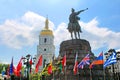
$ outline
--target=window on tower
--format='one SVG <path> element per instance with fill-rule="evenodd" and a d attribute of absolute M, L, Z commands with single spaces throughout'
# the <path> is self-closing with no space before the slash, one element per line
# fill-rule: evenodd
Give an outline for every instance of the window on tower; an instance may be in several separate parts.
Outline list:
<path fill-rule="evenodd" d="M 43 67 L 45 67 L 46 61 L 46 59 L 44 59 L 43 62 Z"/>
<path fill-rule="evenodd" d="M 47 41 L 46 37 L 44 40 L 44 43 L 48 42 Z"/>
<path fill-rule="evenodd" d="M 46 51 L 46 49 L 43 50 Z"/>

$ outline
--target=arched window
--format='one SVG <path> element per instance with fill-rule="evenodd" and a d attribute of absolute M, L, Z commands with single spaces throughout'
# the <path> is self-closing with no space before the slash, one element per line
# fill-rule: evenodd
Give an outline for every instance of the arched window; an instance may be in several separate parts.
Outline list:
<path fill-rule="evenodd" d="M 46 37 L 44 40 L 44 43 L 48 42 L 47 41 Z"/>

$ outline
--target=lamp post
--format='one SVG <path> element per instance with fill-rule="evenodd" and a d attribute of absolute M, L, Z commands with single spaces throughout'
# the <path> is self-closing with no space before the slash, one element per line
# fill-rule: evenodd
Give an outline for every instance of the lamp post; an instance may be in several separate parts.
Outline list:
<path fill-rule="evenodd" d="M 46 67 L 46 59 L 44 59 L 43 64 L 43 68 Z M 45 75 L 42 75 L 42 80 L 45 80 Z"/>
<path fill-rule="evenodd" d="M 30 57 L 33 57 L 29 54 L 27 55 L 25 55 L 27 56 L 22 58 L 24 63 L 25 66 L 26 64 L 27 74 L 27 80 L 29 80 L 29 73 L 31 69 L 33 64 L 34 64 L 36 58 L 34 57 L 31 65 L 30 61 Z"/>

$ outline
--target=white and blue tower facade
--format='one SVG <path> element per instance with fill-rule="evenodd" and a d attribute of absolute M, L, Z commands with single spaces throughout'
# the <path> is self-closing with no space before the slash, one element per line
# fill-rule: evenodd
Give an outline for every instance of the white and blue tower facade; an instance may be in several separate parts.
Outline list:
<path fill-rule="evenodd" d="M 46 19 L 45 24 L 45 25 L 44 29 L 40 32 L 39 39 L 39 45 L 37 45 L 37 56 L 36 54 L 37 62 L 40 55 L 42 55 L 42 66 L 39 67 L 39 72 L 43 71 L 42 70 L 45 66 L 46 65 L 49 63 L 51 62 L 49 61 L 52 61 L 55 55 L 55 51 L 54 40 L 54 36 L 52 30 L 49 29 L 49 23 L 48 19 Z"/>

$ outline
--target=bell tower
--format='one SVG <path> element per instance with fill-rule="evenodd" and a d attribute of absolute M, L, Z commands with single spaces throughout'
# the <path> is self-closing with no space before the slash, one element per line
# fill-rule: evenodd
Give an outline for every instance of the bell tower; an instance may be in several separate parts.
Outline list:
<path fill-rule="evenodd" d="M 39 45 L 37 45 L 37 57 L 36 55 L 37 59 L 37 62 L 40 55 L 42 55 L 42 60 L 43 58 L 42 62 L 43 60 L 42 64 L 43 65 L 39 67 L 39 71 L 41 72 L 45 65 L 49 63 L 50 63 L 50 60 L 51 62 L 55 54 L 54 38 L 52 30 L 49 29 L 49 22 L 48 18 L 46 18 L 45 25 L 44 29 L 40 32 L 39 39 Z"/>

